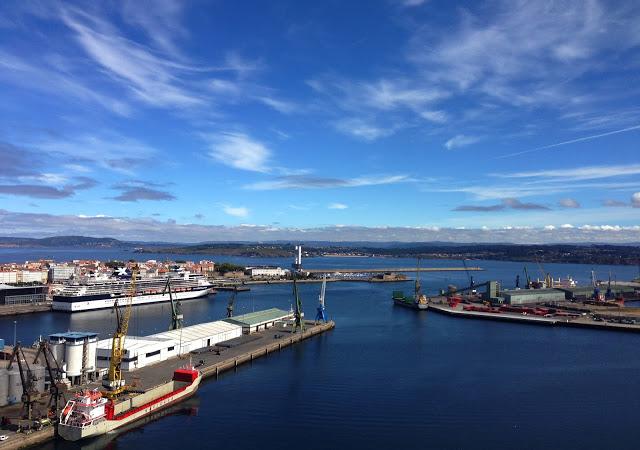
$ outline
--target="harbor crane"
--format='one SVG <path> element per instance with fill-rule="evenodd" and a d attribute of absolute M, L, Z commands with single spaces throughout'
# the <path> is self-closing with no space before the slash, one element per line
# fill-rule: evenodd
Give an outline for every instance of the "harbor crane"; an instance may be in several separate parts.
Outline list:
<path fill-rule="evenodd" d="M 167 277 L 166 283 L 162 292 L 163 296 L 168 290 L 171 306 L 171 310 L 172 316 L 170 325 L 169 330 L 175 330 L 183 328 L 183 317 L 181 304 L 179 300 L 174 300 L 172 293 L 171 284 L 171 278 Z"/>
<path fill-rule="evenodd" d="M 50 395 L 48 405 L 50 413 L 55 417 L 57 417 L 60 403 L 60 399 L 64 400 L 63 389 L 65 386 L 62 380 L 62 370 L 52 351 L 48 341 L 44 340 L 40 340 L 38 344 L 38 349 L 34 358 L 34 363 L 37 363 L 39 357 L 41 356 L 48 374 L 50 382 L 50 386 L 49 391 Z"/>
<path fill-rule="evenodd" d="M 325 311 L 325 303 L 326 281 L 326 274 L 324 274 L 320 293 L 319 298 L 319 304 L 317 308 L 317 312 L 315 320 L 316 323 L 323 322 L 327 322 Z"/>
<path fill-rule="evenodd" d="M 474 279 L 472 275 L 470 273 L 465 259 L 462 259 L 463 265 L 466 273 L 469 280 L 469 286 L 473 294 L 474 292 Z"/>
<path fill-rule="evenodd" d="M 18 367 L 22 386 L 22 395 L 21 400 L 24 407 L 24 415 L 30 422 L 32 418 L 33 405 L 35 402 L 35 397 L 37 393 L 35 382 L 35 377 L 28 363 L 23 350 L 22 345 L 18 342 L 14 346 L 10 361 L 6 369 L 10 371 L 15 360 Z"/>
<path fill-rule="evenodd" d="M 293 328 L 292 332 L 295 333 L 299 329 L 304 333 L 304 322 L 303 317 L 302 304 L 299 295 L 297 283 L 295 274 L 294 273 L 293 282 L 293 292 L 295 301 L 294 320 Z"/>
<path fill-rule="evenodd" d="M 528 267 L 524 266 L 523 270 L 526 280 L 526 289 L 531 289 L 532 285 L 531 279 L 528 273 L 527 268 Z"/>
<path fill-rule="evenodd" d="M 133 298 L 136 294 L 136 282 L 138 271 L 137 265 L 133 265 L 131 272 L 131 279 L 129 295 L 126 298 L 126 303 L 122 311 L 119 307 L 117 299 L 114 305 L 114 309 L 116 316 L 116 329 L 112 339 L 112 345 L 109 369 L 102 382 L 103 386 L 107 390 L 103 393 L 108 397 L 113 398 L 122 393 L 126 389 L 125 382 L 122 376 L 121 368 L 121 364 L 125 351 L 125 338 L 127 334 L 129 322 L 132 310 L 132 304 Z"/>
<path fill-rule="evenodd" d="M 235 286 L 229 299 L 227 306 L 227 318 L 232 318 L 234 309 L 235 300 L 237 296 L 238 290 L 237 286 Z"/>

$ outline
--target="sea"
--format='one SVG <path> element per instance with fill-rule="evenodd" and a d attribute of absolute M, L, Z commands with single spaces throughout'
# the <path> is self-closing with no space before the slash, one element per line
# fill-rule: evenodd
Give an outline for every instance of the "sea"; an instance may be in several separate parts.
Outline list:
<path fill-rule="evenodd" d="M 412 291 L 412 283 L 335 282 L 327 284 L 326 301 L 327 316 L 336 322 L 336 329 L 204 382 L 194 398 L 130 429 L 81 444 L 56 441 L 38 447 L 46 449 L 183 449 L 192 448 L 247 449 L 506 449 L 639 449 L 640 435 L 636 414 L 640 412 L 640 334 L 457 319 L 428 312 L 421 312 L 394 306 L 391 300 L 392 290 Z M 19 341 L 29 344 L 40 335 L 70 330 L 98 332 L 105 339 L 115 328 L 115 315 L 109 310 L 73 314 L 43 313 L 0 318 L 0 337 L 12 343 L 14 327 Z M 525 265 L 534 278 L 542 271 L 588 283 L 593 269 L 599 279 L 628 280 L 638 276 L 638 267 L 579 264 L 545 264 L 541 270 L 535 263 L 474 260 L 466 263 L 485 269 L 473 274 L 477 282 L 496 279 L 511 288 Z M 38 249 L 2 249 L 0 261 L 18 261 L 53 258 L 59 261 L 74 259 L 167 259 L 168 255 L 137 254 L 112 250 Z M 236 314 L 274 307 L 289 309 L 292 304 L 291 284 L 253 285 L 250 291 L 237 294 Z M 207 298 L 182 302 L 186 325 L 224 318 L 229 292 L 220 292 Z M 144 335 L 168 329 L 170 314 L 168 304 L 134 307 L 129 334 Z M 308 258 L 302 262 L 308 268 L 414 267 L 415 260 L 391 258 L 325 258 Z M 449 285 L 467 286 L 466 273 L 421 273 L 420 277 L 426 292 L 432 294 Z M 249 265 L 273 264 L 288 267 L 292 261 L 285 259 L 219 257 L 215 255 L 184 255 L 168 257 L 192 260 L 205 259 Z M 301 284 L 300 289 L 306 317 L 315 316 L 320 284 Z M 421 260 L 422 267 L 462 266 L 461 260 Z"/>

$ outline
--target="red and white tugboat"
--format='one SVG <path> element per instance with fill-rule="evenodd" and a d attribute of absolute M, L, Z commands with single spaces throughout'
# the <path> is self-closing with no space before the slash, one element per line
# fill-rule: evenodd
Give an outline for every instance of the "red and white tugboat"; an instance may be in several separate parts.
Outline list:
<path fill-rule="evenodd" d="M 196 369 L 191 365 L 175 370 L 171 381 L 153 388 L 143 393 L 114 400 L 104 398 L 99 390 L 87 390 L 78 394 L 72 399 L 68 401 L 60 416 L 58 431 L 59 435 L 65 440 L 74 441 L 101 435 L 133 422 L 185 399 L 194 394 L 198 388 L 203 375 Z"/>

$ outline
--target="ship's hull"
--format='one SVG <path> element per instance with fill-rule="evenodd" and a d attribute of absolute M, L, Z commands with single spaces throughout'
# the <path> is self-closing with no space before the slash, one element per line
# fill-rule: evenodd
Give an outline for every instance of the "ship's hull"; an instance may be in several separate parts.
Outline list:
<path fill-rule="evenodd" d="M 404 300 L 394 298 L 394 304 L 405 307 L 417 310 L 427 310 L 428 308 L 428 304 L 423 304 L 412 302 L 408 302 Z"/>
<path fill-rule="evenodd" d="M 178 403 L 190 397 L 197 391 L 202 376 L 200 375 L 193 383 L 170 394 L 158 398 L 137 408 L 124 412 L 124 413 L 109 420 L 105 419 L 93 424 L 81 427 L 73 426 L 69 426 L 62 423 L 58 425 L 58 432 L 59 436 L 68 441 L 77 441 L 102 435 L 142 419 L 170 406 Z"/>
<path fill-rule="evenodd" d="M 52 305 L 53 310 L 68 312 L 75 312 L 113 308 L 116 298 L 93 299 L 83 300 L 81 297 L 73 299 L 73 301 L 56 301 L 55 296 Z M 183 300 L 199 298 L 206 296 L 214 292 L 213 287 L 202 287 L 190 291 L 176 292 L 172 292 L 173 300 Z M 132 300 L 132 305 L 143 305 L 170 301 L 169 293 L 163 294 L 148 294 L 135 296 Z M 122 296 L 119 300 L 120 304 L 127 298 Z"/>

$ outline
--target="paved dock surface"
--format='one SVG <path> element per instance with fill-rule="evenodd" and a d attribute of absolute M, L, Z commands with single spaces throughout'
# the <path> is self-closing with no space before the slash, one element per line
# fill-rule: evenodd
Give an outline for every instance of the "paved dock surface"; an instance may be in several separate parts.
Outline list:
<path fill-rule="evenodd" d="M 506 312 L 495 313 L 478 311 L 465 311 L 462 304 L 453 307 L 443 304 L 432 304 L 429 305 L 429 310 L 448 315 L 461 318 L 481 319 L 499 321 L 516 322 L 543 325 L 550 325 L 597 329 L 601 330 L 612 331 L 640 332 L 640 324 L 628 324 L 614 323 L 603 321 L 594 321 L 590 315 L 585 315 L 578 317 L 555 316 L 547 317 Z"/>
<path fill-rule="evenodd" d="M 305 325 L 305 331 L 292 333 L 292 327 L 279 324 L 269 329 L 223 342 L 209 348 L 201 349 L 186 355 L 142 368 L 132 372 L 124 372 L 124 376 L 128 384 L 133 383 L 136 388 L 145 390 L 168 381 L 172 378 L 173 371 L 191 361 L 195 365 L 203 361 L 198 368 L 205 378 L 216 375 L 245 363 L 274 352 L 308 338 L 329 330 L 335 327 L 335 323 L 331 321 L 326 323 L 315 324 L 311 321 L 307 321 Z"/>
<path fill-rule="evenodd" d="M 52 302 L 44 302 L 46 303 L 31 304 L 9 305 L 4 305 L 0 306 L 0 316 L 16 315 L 51 311 L 52 309 Z"/>

